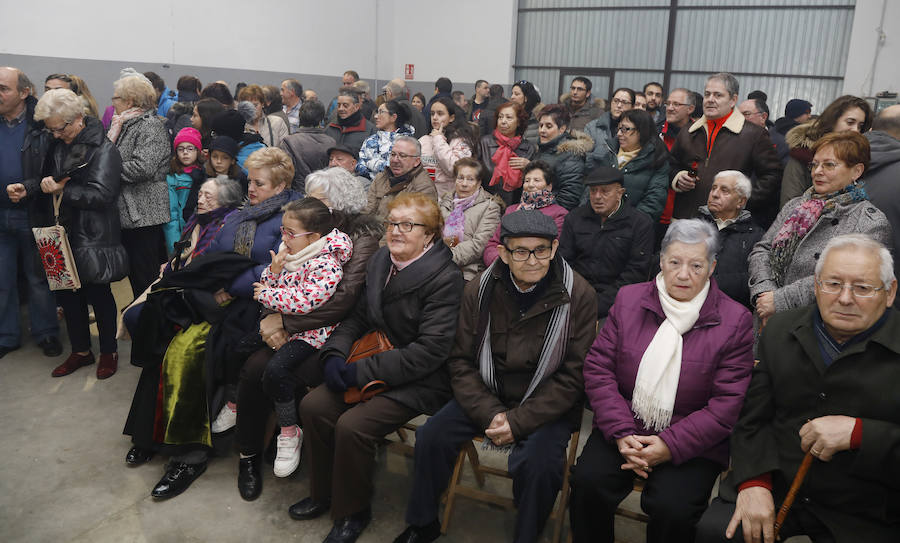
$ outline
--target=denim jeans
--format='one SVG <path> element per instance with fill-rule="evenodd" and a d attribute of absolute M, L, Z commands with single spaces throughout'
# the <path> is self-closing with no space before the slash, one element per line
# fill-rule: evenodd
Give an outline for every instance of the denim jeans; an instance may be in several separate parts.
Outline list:
<path fill-rule="evenodd" d="M 19 319 L 18 263 L 21 259 L 25 279 L 27 283 L 31 334 L 37 342 L 59 334 L 55 298 L 49 288 L 38 258 L 36 246 L 26 210 L 18 209 L 0 208 L 0 347 L 14 347 L 20 344 L 21 329 Z"/>

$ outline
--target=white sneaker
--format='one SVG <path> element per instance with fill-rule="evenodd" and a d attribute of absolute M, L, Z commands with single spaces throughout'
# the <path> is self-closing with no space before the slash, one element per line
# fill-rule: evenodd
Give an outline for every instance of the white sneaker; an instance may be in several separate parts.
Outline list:
<path fill-rule="evenodd" d="M 292 474 L 298 467 L 300 460 L 300 454 L 302 442 L 302 430 L 298 428 L 298 434 L 295 436 L 287 436 L 280 434 L 277 437 L 277 451 L 274 463 L 274 475 L 277 477 L 286 477 Z"/>
<path fill-rule="evenodd" d="M 237 412 L 233 410 L 225 404 L 214 421 L 211 426 L 211 433 L 216 434 L 222 433 L 236 426 Z"/>

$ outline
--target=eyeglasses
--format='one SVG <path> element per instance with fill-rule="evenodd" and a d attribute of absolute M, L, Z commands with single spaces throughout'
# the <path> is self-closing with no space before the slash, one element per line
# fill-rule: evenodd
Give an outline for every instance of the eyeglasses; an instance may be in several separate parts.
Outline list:
<path fill-rule="evenodd" d="M 573 92 L 578 91 L 583 92 L 587 92 L 587 88 L 585 87 L 571 86 L 569 90 Z"/>
<path fill-rule="evenodd" d="M 504 245 L 507 252 L 511 254 L 512 260 L 518 262 L 524 262 L 529 260 L 532 255 L 538 260 L 545 260 L 551 257 L 552 250 L 552 246 L 540 246 L 532 250 L 521 248 L 512 249 Z"/>
<path fill-rule="evenodd" d="M 832 161 L 819 162 L 813 161 L 808 164 L 808 167 L 811 172 L 814 172 L 820 166 L 827 172 L 831 172 L 835 170 L 840 164 L 840 163 Z"/>
<path fill-rule="evenodd" d="M 478 182 L 478 180 L 476 177 L 472 176 L 467 177 L 463 176 L 458 176 L 455 178 L 457 181 L 472 182 Z"/>
<path fill-rule="evenodd" d="M 663 104 L 666 108 L 675 108 L 675 109 L 687 106 L 690 104 L 676 102 L 674 101 L 668 101 Z"/>
<path fill-rule="evenodd" d="M 183 145 L 176 148 L 176 152 L 181 153 L 185 153 L 189 152 L 196 151 L 196 147 L 192 145 Z"/>
<path fill-rule="evenodd" d="M 379 109 L 374 113 L 377 115 L 389 115 L 391 114 L 388 110 L 384 109 Z"/>
<path fill-rule="evenodd" d="M 55 128 L 45 127 L 45 130 L 50 133 L 54 135 L 60 134 L 65 131 L 67 127 L 71 124 L 72 121 L 67 121 L 63 126 L 59 128 Z"/>
<path fill-rule="evenodd" d="M 885 290 L 885 286 L 877 287 L 866 284 L 851 284 L 833 280 L 823 280 L 815 279 L 822 291 L 828 294 L 842 294 L 845 287 L 850 289 L 853 296 L 857 298 L 870 298 L 875 296 L 878 291 Z"/>
<path fill-rule="evenodd" d="M 122 97 L 113 95 L 111 99 L 113 101 L 118 100 L 122 100 Z"/>
<path fill-rule="evenodd" d="M 407 233 L 411 232 L 414 226 L 418 226 L 425 227 L 426 225 L 421 223 L 417 223 L 406 221 L 397 222 L 389 221 L 385 221 L 383 224 L 386 231 L 391 233 L 396 228 L 402 233 Z"/>
<path fill-rule="evenodd" d="M 628 134 L 637 129 L 635 127 L 619 126 L 617 129 L 616 133 Z"/>
<path fill-rule="evenodd" d="M 280 226 L 280 231 L 283 236 L 288 238 L 288 239 L 292 240 L 298 237 L 308 235 L 314 233 L 312 232 L 293 233 L 284 226 Z"/>
<path fill-rule="evenodd" d="M 611 101 L 615 104 L 622 105 L 633 105 L 633 102 L 626 100 L 615 98 Z"/>
<path fill-rule="evenodd" d="M 409 158 L 419 157 L 421 155 L 415 154 L 406 154 L 404 153 L 391 151 L 389 154 L 390 159 L 391 158 L 398 158 L 402 160 L 405 160 Z"/>

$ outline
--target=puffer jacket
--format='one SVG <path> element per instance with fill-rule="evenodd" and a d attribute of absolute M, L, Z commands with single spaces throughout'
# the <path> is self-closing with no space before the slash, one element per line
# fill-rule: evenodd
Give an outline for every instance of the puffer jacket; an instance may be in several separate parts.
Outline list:
<path fill-rule="evenodd" d="M 499 225 L 501 214 L 501 204 L 498 198 L 481 189 L 473 204 L 464 211 L 464 239 L 451 248 L 453 260 L 462 270 L 464 280 L 469 281 L 484 269 L 483 254 L 487 243 Z M 441 213 L 445 221 L 453 210 L 453 203 L 454 193 L 448 193 L 441 198 L 440 205 Z"/>
<path fill-rule="evenodd" d="M 890 224 L 884 214 L 869 201 L 850 202 L 823 213 L 802 239 L 796 248 L 791 261 L 784 275 L 783 284 L 776 283 L 770 260 L 772 244 L 780 228 L 802 202 L 809 198 L 809 194 L 791 200 L 784 206 L 767 232 L 754 247 L 749 256 L 750 290 L 751 297 L 770 291 L 774 292 L 775 311 L 780 312 L 814 303 L 814 274 L 816 262 L 828 241 L 836 236 L 853 233 L 865 234 L 887 246 L 892 246 L 892 232 Z"/>
<path fill-rule="evenodd" d="M 265 308 L 283 313 L 308 313 L 320 307 L 331 299 L 344 276 L 342 266 L 349 261 L 353 249 L 351 239 L 344 232 L 334 229 L 324 236 L 325 241 L 318 253 L 301 264 L 297 270 L 290 271 L 286 268 L 277 274 L 272 271 L 271 264 L 267 265 L 261 274 L 260 282 L 265 286 L 254 296 Z M 331 334 L 336 325 L 331 325 L 293 333 L 288 341 L 302 340 L 315 348 L 320 348 Z M 279 250 L 285 246 L 283 242 Z"/>
<path fill-rule="evenodd" d="M 548 163 L 553 169 L 557 181 L 553 186 L 553 192 L 556 196 L 556 203 L 570 211 L 581 204 L 585 190 L 582 179 L 585 172 L 585 158 L 594 146 L 593 140 L 583 132 L 574 131 L 565 133 L 546 143 L 540 143 L 533 160 L 542 160 Z"/>
<path fill-rule="evenodd" d="M 585 127 L 585 133 L 593 140 L 594 144 L 593 148 L 587 154 L 585 160 L 585 171 L 589 171 L 600 165 L 610 165 L 614 159 L 619 148 L 619 144 L 615 134 L 612 129 L 613 121 L 609 112 L 606 112 L 589 122 Z"/>
<path fill-rule="evenodd" d="M 663 149 L 664 143 L 651 140 L 639 151 L 637 156 L 628 162 L 621 168 L 624 178 L 624 187 L 626 191 L 627 203 L 648 215 L 654 222 L 658 221 L 665 206 L 668 192 L 668 180 L 669 176 L 668 153 Z M 618 168 L 618 160 L 614 154 L 611 158 L 610 167 Z M 657 145 L 661 147 L 657 152 Z"/>
<path fill-rule="evenodd" d="M 122 159 L 121 193 L 118 202 L 121 225 L 122 229 L 132 229 L 167 223 L 171 220 L 169 208 L 168 189 L 166 182 L 171 151 L 168 134 L 163 120 L 155 115 L 155 110 L 149 110 L 142 115 L 125 121 L 115 144 Z"/>
<path fill-rule="evenodd" d="M 518 203 L 521 197 L 521 185 L 518 190 L 510 191 L 503 190 L 502 180 L 495 185 L 491 186 L 489 184 L 494 172 L 495 164 L 492 157 L 499 147 L 493 133 L 489 133 L 480 137 L 479 144 L 479 158 L 483 166 L 483 171 L 482 175 L 483 181 L 482 185 L 487 191 L 498 195 L 504 202 L 507 205 Z M 523 137 L 515 152 L 515 156 L 531 160 L 537 150 L 537 145 Z"/>
<path fill-rule="evenodd" d="M 780 196 L 780 203 L 782 207 L 791 199 L 801 196 L 812 184 L 812 177 L 807 165 L 813 158 L 812 146 L 817 141 L 810 135 L 815 121 L 811 121 L 794 127 L 788 131 L 784 138 L 789 148 L 789 156 L 783 172 Z"/>
<path fill-rule="evenodd" d="M 306 314 L 282 314 L 283 329 L 292 334 L 315 328 L 337 324 L 346 318 L 355 306 L 365 283 L 366 266 L 370 258 L 379 247 L 379 241 L 384 235 L 383 226 L 370 215 L 357 214 L 348 216 L 338 228 L 349 235 L 353 244 L 353 250 L 349 261 L 343 265 L 343 277 L 334 294 L 324 305 Z"/>
<path fill-rule="evenodd" d="M 587 280 L 597 293 L 598 318 L 606 317 L 621 286 L 646 281 L 649 275 L 654 241 L 652 221 L 644 214 L 622 202 L 617 210 L 604 221 L 587 203 L 571 211 L 565 218 L 559 244 L 559 252 L 573 268 Z"/>
<path fill-rule="evenodd" d="M 723 466 L 728 464 L 730 431 L 737 422 L 753 366 L 752 339 L 752 319 L 749 310 L 722 294 L 713 279 L 695 325 L 684 334 L 680 375 L 670 425 L 658 433 L 671 452 L 674 466 L 695 458 L 707 458 Z M 610 441 L 629 435 L 647 435 L 657 433 L 645 428 L 643 422 L 633 413 L 631 403 L 637 374 L 643 355 L 666 316 L 661 305 L 655 280 L 624 287 L 620 290 L 607 320 L 589 351 L 584 364 L 585 391 L 594 413 L 593 425 Z"/>
<path fill-rule="evenodd" d="M 121 244 L 119 214 L 115 201 L 120 197 L 120 181 L 122 177 L 122 161 L 116 146 L 107 139 L 100 121 L 93 117 L 84 116 L 85 126 L 69 146 L 58 139 L 51 147 L 43 168 L 44 175 L 52 175 L 57 178 L 74 167 L 87 162 L 89 166 L 73 174 L 63 189 L 60 210 L 60 224 L 65 227 L 81 282 L 87 284 L 105 284 L 122 279 L 128 272 L 128 257 Z M 54 224 L 52 196 L 41 193 L 36 202 L 33 220 L 40 225 L 47 226 Z"/>
<path fill-rule="evenodd" d="M 445 363 L 455 341 L 460 302 L 464 284 L 461 271 L 452 261 L 451 252 L 441 240 L 437 240 L 427 252 L 388 280 L 392 265 L 388 249 L 384 246 L 372 256 L 367 266 L 365 287 L 353 312 L 334 332 L 322 349 L 321 360 L 333 355 L 346 358 L 354 342 L 369 332 L 376 329 L 385 333 L 395 348 L 355 362 L 359 384 L 381 379 L 389 386 L 383 395 L 421 413 L 433 414 L 450 399 L 449 377 Z"/>
<path fill-rule="evenodd" d="M 367 138 L 360 149 L 355 175 L 366 177 L 371 180 L 388 166 L 389 160 L 389 154 L 393 146 L 394 140 L 399 136 L 411 136 L 415 135 L 415 129 L 407 123 L 393 131 L 380 130 Z"/>
<path fill-rule="evenodd" d="M 717 257 L 717 263 L 713 276 L 716 280 L 719 287 L 729 297 L 748 308 L 752 308 L 749 289 L 749 281 L 748 258 L 754 246 L 762 237 L 765 231 L 753 222 L 751 212 L 742 209 L 734 222 L 718 231 L 715 220 L 707 206 L 700 206 L 698 218 L 705 220 L 717 228 L 719 235 L 720 248 Z"/>
<path fill-rule="evenodd" d="M 455 179 L 453 175 L 453 165 L 462 158 L 473 156 L 473 151 L 463 138 L 458 137 L 448 141 L 444 135 L 434 135 L 428 134 L 418 139 L 421 145 L 421 159 L 423 167 L 429 172 L 434 172 L 433 179 L 439 197 L 454 191 Z"/>

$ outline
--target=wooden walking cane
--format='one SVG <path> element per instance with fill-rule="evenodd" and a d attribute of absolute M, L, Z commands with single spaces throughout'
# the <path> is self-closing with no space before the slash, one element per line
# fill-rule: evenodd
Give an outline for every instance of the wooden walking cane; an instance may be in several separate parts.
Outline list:
<path fill-rule="evenodd" d="M 814 458 L 811 450 L 806 453 L 789 489 L 784 501 L 777 515 L 774 525 L 774 535 L 775 539 L 780 541 L 779 532 L 789 511 L 793 504 L 797 493 L 805 478 Z"/>

